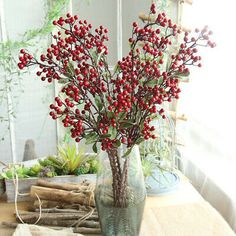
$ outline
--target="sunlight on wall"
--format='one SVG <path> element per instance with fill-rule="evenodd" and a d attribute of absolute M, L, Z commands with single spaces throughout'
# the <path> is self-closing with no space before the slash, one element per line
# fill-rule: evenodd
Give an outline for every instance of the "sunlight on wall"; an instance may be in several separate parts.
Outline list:
<path fill-rule="evenodd" d="M 235 57 L 236 53 L 235 42 L 236 30 L 235 32 L 236 13 L 235 15 L 236 3 L 234 0 L 221 1 L 207 0 L 196 0 L 191 7 L 185 4 L 183 19 L 183 25 L 191 28 L 202 27 L 207 24 L 213 31 L 212 39 L 216 42 L 217 47 L 213 49 L 204 49 L 199 52 L 203 59 L 203 68 L 194 70 L 191 74 L 190 83 L 186 85 L 183 98 L 180 102 L 183 110 L 187 111 L 192 123 L 190 127 L 197 131 L 202 140 L 209 142 L 215 149 L 223 153 L 225 157 L 232 158 L 236 158 L 235 141 L 236 128 L 235 93 L 236 86 L 235 65 Z"/>

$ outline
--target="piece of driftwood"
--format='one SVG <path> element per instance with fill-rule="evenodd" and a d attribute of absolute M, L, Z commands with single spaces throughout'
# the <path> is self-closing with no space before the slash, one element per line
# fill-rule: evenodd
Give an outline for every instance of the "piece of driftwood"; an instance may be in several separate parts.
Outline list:
<path fill-rule="evenodd" d="M 36 212 L 40 212 L 41 211 L 43 213 L 71 213 L 69 214 L 74 213 L 84 213 L 85 211 L 73 209 L 66 209 L 50 208 L 46 208 L 38 209 L 38 208 L 33 210 Z M 94 212 L 96 212 L 95 210 Z"/>
<path fill-rule="evenodd" d="M 79 183 L 85 180 L 88 180 L 95 184 L 96 180 L 96 175 L 94 174 L 88 174 L 84 175 L 76 176 L 74 175 L 56 176 L 52 178 L 42 178 L 48 182 L 63 183 Z M 23 194 L 31 192 L 30 191 L 30 189 L 32 185 L 36 185 L 39 179 L 40 178 L 33 177 L 31 178 L 27 178 L 19 179 L 18 182 L 18 189 L 19 193 L 23 193 Z M 12 179 L 6 179 L 5 181 L 5 185 L 7 200 L 7 202 L 14 202 L 15 196 L 15 185 Z M 29 196 L 23 195 L 18 195 L 17 201 L 19 202 L 24 201 L 32 201 L 32 198 L 28 195 Z"/>
<path fill-rule="evenodd" d="M 54 208 L 60 208 L 60 209 L 64 208 L 64 206 L 66 203 L 59 202 L 46 200 L 39 199 L 41 200 L 40 202 L 37 200 L 35 200 L 31 210 L 34 211 L 36 210 L 34 209 L 39 209 L 40 207 L 43 208 L 47 209 Z"/>
<path fill-rule="evenodd" d="M 70 210 L 74 210 L 79 211 L 77 210 L 86 211 L 88 210 L 88 206 L 87 205 L 77 204 L 72 204 L 61 202 L 57 202 L 45 200 L 41 200 L 41 202 L 40 202 L 37 200 L 36 199 L 32 207 L 29 207 L 29 210 L 32 211 L 39 211 L 39 208 L 44 209 L 61 209 Z M 96 209 L 95 210 L 96 212 Z"/>
<path fill-rule="evenodd" d="M 90 185 L 94 185 L 94 189 L 96 185 L 86 180 L 83 181 L 79 183 L 61 183 L 49 182 L 45 180 L 41 179 L 40 178 L 37 182 L 38 187 L 39 186 L 51 188 L 64 190 L 69 191 L 77 191 L 81 192 L 82 191 L 86 191 Z"/>
<path fill-rule="evenodd" d="M 30 196 L 35 199 L 38 197 L 43 200 L 47 200 L 59 202 L 63 202 L 72 204 L 76 203 L 85 205 L 94 206 L 95 206 L 95 202 L 93 196 L 92 198 L 91 192 L 81 191 L 83 192 L 77 192 L 67 191 L 59 189 L 55 189 L 37 186 L 33 186 L 31 187 Z"/>
<path fill-rule="evenodd" d="M 67 213 L 63 212 L 64 213 L 53 213 L 43 212 L 40 216 L 41 219 L 44 220 L 58 219 L 59 220 L 77 220 L 83 217 L 89 212 L 80 211 L 78 212 L 70 213 L 72 212 Z M 39 217 L 39 213 L 38 212 L 20 211 L 19 212 L 20 217 L 24 220 L 28 220 L 32 219 L 32 222 Z M 87 220 L 94 220 L 98 221 L 99 220 L 97 212 L 90 215 L 92 216 L 88 216 Z"/>
<path fill-rule="evenodd" d="M 1 223 L 1 225 L 9 228 L 16 228 L 18 224 L 19 223 L 13 222 L 5 222 L 5 221 Z"/>
<path fill-rule="evenodd" d="M 73 230 L 74 233 L 87 234 L 101 234 L 101 229 L 99 228 L 88 228 L 82 227 L 78 227 Z"/>
<path fill-rule="evenodd" d="M 78 222 L 78 220 L 67 220 L 63 219 L 63 220 L 55 218 L 45 219 L 41 218 L 37 223 L 38 225 L 53 226 L 70 227 L 74 227 Z M 81 222 L 79 226 L 81 227 L 92 228 L 99 228 L 100 226 L 99 222 L 98 221 L 90 220 L 86 220 L 82 222 Z M 24 222 L 28 224 L 34 224 L 38 218 L 37 216 L 35 217 L 21 216 L 23 217 L 21 217 Z M 17 219 L 18 221 L 20 220 L 18 219 Z"/>

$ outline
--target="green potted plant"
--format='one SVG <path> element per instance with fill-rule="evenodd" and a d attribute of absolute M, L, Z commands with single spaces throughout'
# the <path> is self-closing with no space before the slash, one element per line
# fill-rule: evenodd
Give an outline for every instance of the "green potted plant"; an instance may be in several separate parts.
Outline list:
<path fill-rule="evenodd" d="M 164 111 L 158 109 L 157 104 L 162 104 L 179 98 L 179 76 L 190 73 L 188 67 L 192 65 L 201 66 L 196 47 L 201 46 L 216 46 L 208 39 L 211 32 L 205 27 L 202 31 L 196 30 L 196 35 L 191 37 L 186 33 L 182 42 L 171 56 L 170 62 L 166 70 L 161 67 L 165 60 L 165 52 L 167 48 L 172 47 L 171 38 L 175 37 L 181 33 L 180 29 L 171 20 L 167 19 L 165 13 L 160 13 L 154 22 L 148 22 L 141 27 L 135 22 L 133 23 L 132 34 L 130 40 L 130 51 L 128 55 L 118 62 L 114 70 L 110 71 L 107 58 L 108 50 L 106 43 L 108 30 L 102 26 L 92 31 L 92 25 L 85 20 L 79 20 L 77 16 L 72 16 L 68 13 L 65 18 L 61 17 L 52 23 L 60 29 L 53 37 L 54 41 L 44 54 L 38 59 L 23 49 L 20 51 L 19 68 L 38 66 L 37 76 L 43 81 L 51 82 L 64 80 L 60 95 L 55 98 L 55 104 L 50 105 L 51 110 L 50 114 L 53 119 L 60 119 L 65 127 L 70 128 L 71 136 L 77 143 L 86 138 L 88 144 L 92 144 L 94 152 L 100 152 L 101 165 L 99 165 L 95 195 L 96 202 L 103 235 L 138 235 L 140 228 L 146 193 L 139 153 L 138 144 L 145 140 L 157 138 L 153 133 L 155 127 L 149 124 L 158 111 L 162 120 L 165 118 Z M 156 15 L 155 4 L 151 4 L 150 15 Z"/>
<path fill-rule="evenodd" d="M 178 187 L 179 180 L 176 170 L 176 165 L 178 157 L 176 152 L 175 139 L 175 134 L 174 125 L 172 120 L 167 113 L 166 115 L 166 119 L 162 120 L 158 119 L 153 121 L 153 124 L 159 132 L 155 134 L 158 136 L 156 140 L 149 140 L 145 141 L 140 144 L 140 152 L 147 191 L 148 195 L 158 195 L 165 194 L 174 190 Z"/>
<path fill-rule="evenodd" d="M 85 154 L 82 148 L 78 153 L 75 145 L 71 145 L 67 144 L 65 147 L 59 146 L 58 149 L 58 156 L 49 156 L 45 158 L 38 159 L 38 163 L 35 164 L 30 167 L 25 167 L 23 163 L 19 164 L 11 164 L 5 167 L 0 175 L 0 179 L 4 183 L 8 202 L 14 201 L 15 197 L 16 178 L 18 179 L 17 184 L 18 184 L 17 188 L 19 193 L 18 200 L 21 201 L 29 200 L 29 197 L 24 194 L 29 192 L 31 186 L 37 183 L 38 178 L 47 178 L 48 181 L 57 182 L 76 182 L 87 179 L 95 183 L 97 168 L 97 164 L 98 166 L 96 155 L 92 154 Z"/>

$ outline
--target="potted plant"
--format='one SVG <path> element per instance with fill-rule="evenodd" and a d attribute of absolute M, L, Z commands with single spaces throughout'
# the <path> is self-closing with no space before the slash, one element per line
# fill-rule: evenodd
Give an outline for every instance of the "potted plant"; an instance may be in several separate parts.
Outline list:
<path fill-rule="evenodd" d="M 65 147 L 59 146 L 58 149 L 58 156 L 49 156 L 45 158 L 38 159 L 38 163 L 35 164 L 30 167 L 26 167 L 23 163 L 17 164 L 11 164 L 5 167 L 0 175 L 0 179 L 4 182 L 6 193 L 8 203 L 14 201 L 15 197 L 16 177 L 17 179 L 17 189 L 19 193 L 18 201 L 23 201 L 30 200 L 29 196 L 25 193 L 29 193 L 30 189 L 32 185 L 36 184 L 39 178 L 47 178 L 48 181 L 55 182 L 78 182 L 85 179 L 95 182 L 96 178 L 95 174 L 97 171 L 97 167 L 98 165 L 96 155 L 92 154 L 85 154 L 82 148 L 78 153 L 75 145 L 71 145 L 67 144 Z"/>
<path fill-rule="evenodd" d="M 193 65 L 201 66 L 196 47 L 203 45 L 212 47 L 216 46 L 208 39 L 211 32 L 205 27 L 202 31 L 196 30 L 195 37 L 189 37 L 186 32 L 183 41 L 175 52 L 170 57 L 170 63 L 165 71 L 161 67 L 165 60 L 165 51 L 172 46 L 171 38 L 175 37 L 181 33 L 177 26 L 162 13 L 157 16 L 155 22 L 148 22 L 140 28 L 136 22 L 133 22 L 132 35 L 129 40 L 130 46 L 130 51 L 128 55 L 118 62 L 114 70 L 110 71 L 107 58 L 108 50 L 106 45 L 108 30 L 102 26 L 92 31 L 92 25 L 85 20 L 79 20 L 77 16 L 72 16 L 68 13 L 65 18 L 61 17 L 52 23 L 60 29 L 53 37 L 54 41 L 44 54 L 38 59 L 23 49 L 20 52 L 20 61 L 18 65 L 20 69 L 33 66 L 39 66 L 37 74 L 44 81 L 50 82 L 63 80 L 64 84 L 61 90 L 61 94 L 55 98 L 55 104 L 50 105 L 51 110 L 50 114 L 53 119 L 60 118 L 65 127 L 70 129 L 72 138 L 77 142 L 86 139 L 88 144 L 92 144 L 94 152 L 99 151 L 102 163 L 99 167 L 95 197 L 103 235 L 138 235 L 140 227 L 145 199 L 145 187 L 139 155 L 138 145 L 144 140 L 157 138 L 153 133 L 155 129 L 150 123 L 157 112 L 165 119 L 164 110 L 156 107 L 165 101 L 169 102 L 179 98 L 179 77 L 189 73 L 188 66 Z M 151 4 L 150 14 L 155 15 L 155 4 Z"/>
<path fill-rule="evenodd" d="M 5 185 L 4 178 L 0 176 L 0 197 L 5 191 Z"/>
<path fill-rule="evenodd" d="M 177 188 L 180 181 L 178 174 L 177 176 L 176 167 L 177 159 L 179 158 L 177 155 L 175 143 L 175 134 L 174 125 L 172 120 L 168 114 L 166 114 L 166 119 L 157 119 L 152 122 L 156 129 L 155 134 L 157 135 L 157 139 L 151 140 L 146 140 L 140 144 L 140 152 L 145 180 L 148 195 L 159 195 L 168 193 L 173 191 Z"/>

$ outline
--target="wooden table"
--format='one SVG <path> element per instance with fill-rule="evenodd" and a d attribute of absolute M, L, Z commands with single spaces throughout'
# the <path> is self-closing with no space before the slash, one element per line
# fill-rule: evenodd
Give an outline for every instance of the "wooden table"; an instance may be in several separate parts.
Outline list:
<path fill-rule="evenodd" d="M 228 225 L 223 219 L 198 193 L 185 177 L 181 177 L 181 183 L 178 190 L 170 194 L 156 197 L 148 197 L 146 203 L 140 236 L 235 236 L 235 235 Z M 14 204 L 5 203 L 6 202 L 0 201 L 0 222 L 5 221 L 14 221 L 13 211 L 14 213 Z M 0 236 L 11 236 L 14 230 L 5 228 L 0 225 Z M 28 203 L 19 203 L 19 209 L 25 210 Z"/>

